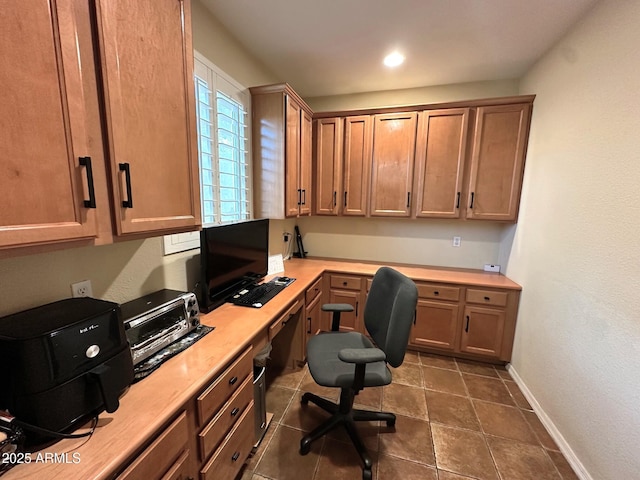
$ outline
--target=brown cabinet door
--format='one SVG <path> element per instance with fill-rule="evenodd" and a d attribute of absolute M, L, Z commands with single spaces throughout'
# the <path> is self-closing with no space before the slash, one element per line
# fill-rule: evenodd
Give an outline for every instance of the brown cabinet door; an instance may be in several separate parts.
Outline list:
<path fill-rule="evenodd" d="M 200 224 L 200 208 L 193 84 L 193 63 L 189 1 L 163 0 L 140 0 L 133 2 L 122 0 L 96 0 L 98 38 L 102 67 L 107 132 L 117 232 L 118 234 L 195 227 Z"/>
<path fill-rule="evenodd" d="M 10 2 L 11 7 L 3 9 L 0 31 L 0 50 L 2 61 L 0 68 L 0 103 L 2 110 L 0 117 L 0 206 L 0 248 L 98 236 L 95 209 L 85 206 L 85 200 L 90 202 L 89 166 L 82 166 L 79 157 L 89 156 L 85 129 L 86 115 L 79 53 L 92 48 L 88 42 L 80 43 L 72 1 L 61 0 L 56 2 Z"/>
<path fill-rule="evenodd" d="M 372 216 L 389 216 L 408 217 L 410 212 L 416 137 L 417 113 L 413 112 L 376 115 L 374 120 L 372 174 L 371 181 L 371 187 L 370 212 Z"/>
<path fill-rule="evenodd" d="M 515 104 L 500 106 L 478 107 L 476 116 L 473 147 L 471 162 L 467 209 L 466 217 L 472 219 L 479 219 L 513 221 L 517 219 L 529 128 L 531 104 Z"/>
<path fill-rule="evenodd" d="M 459 329 L 458 324 L 459 314 L 459 306 L 457 304 L 419 299 L 416 311 L 416 317 L 409 341 L 411 345 L 437 348 L 443 350 L 454 351 L 456 346 L 456 340 Z"/>
<path fill-rule="evenodd" d="M 335 290 L 331 289 L 329 296 L 330 298 L 329 303 L 338 303 L 349 304 L 354 307 L 354 312 L 341 312 L 340 331 L 347 332 L 354 331 L 359 332 L 363 332 L 363 328 L 360 324 L 361 307 L 365 307 L 361 303 L 361 295 L 360 291 Z M 329 319 L 325 321 L 325 325 L 331 325 L 332 312 L 324 312 Z"/>
<path fill-rule="evenodd" d="M 321 311 L 322 304 L 321 299 L 321 295 L 318 295 L 311 304 L 306 307 L 306 341 L 317 334 L 321 331 L 321 321 L 322 309 Z M 306 347 L 305 352 L 306 354 Z"/>
<path fill-rule="evenodd" d="M 466 152 L 469 112 L 467 108 L 426 111 L 420 112 L 419 117 L 416 151 L 416 177 L 414 183 L 414 216 L 419 217 L 446 218 L 460 218 L 460 205 L 462 190 L 463 168 Z"/>
<path fill-rule="evenodd" d="M 300 152 L 299 177 L 299 187 L 301 190 L 301 202 L 299 212 L 300 215 L 311 215 L 312 194 L 312 129 L 312 118 L 310 114 L 301 109 Z"/>
<path fill-rule="evenodd" d="M 496 358 L 500 358 L 503 340 L 506 314 L 504 310 L 491 308 L 467 306 L 464 311 L 460 349 L 461 352 Z"/>
<path fill-rule="evenodd" d="M 340 183 L 342 163 L 342 118 L 337 117 L 315 120 L 315 153 L 314 157 L 315 169 L 315 183 L 314 187 L 315 201 L 315 214 L 320 215 L 338 215 L 338 197 L 340 189 Z"/>
<path fill-rule="evenodd" d="M 285 140 L 285 214 L 287 217 L 292 216 L 297 216 L 301 205 L 302 195 L 299 183 L 300 143 L 301 108 L 288 94 L 285 98 L 285 117 L 286 121 Z"/>
<path fill-rule="evenodd" d="M 343 188 L 341 197 L 338 201 L 342 215 L 349 216 L 367 216 L 368 208 L 370 185 L 370 169 L 372 158 L 372 130 L 373 122 L 371 116 L 365 115 L 345 118 L 344 146 Z"/>

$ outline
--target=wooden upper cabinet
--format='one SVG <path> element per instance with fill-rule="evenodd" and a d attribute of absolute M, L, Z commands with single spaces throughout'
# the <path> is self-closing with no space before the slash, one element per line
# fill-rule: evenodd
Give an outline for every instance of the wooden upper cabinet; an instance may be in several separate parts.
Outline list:
<path fill-rule="evenodd" d="M 370 214 L 373 216 L 395 216 L 408 217 L 410 212 L 416 137 L 417 112 L 404 112 L 379 115 L 374 117 L 373 150 L 371 181 Z"/>
<path fill-rule="evenodd" d="M 312 185 L 312 150 L 313 122 L 312 115 L 302 108 L 301 113 L 300 140 L 300 168 L 299 181 L 301 192 L 301 198 L 299 212 L 300 215 L 311 215 L 312 196 L 313 192 Z"/>
<path fill-rule="evenodd" d="M 312 186 L 312 111 L 288 84 L 277 84 L 250 88 L 252 99 L 252 135 L 254 163 L 253 167 L 254 203 L 254 212 L 256 217 L 284 219 L 283 218 L 310 214 L 313 195 Z"/>
<path fill-rule="evenodd" d="M 416 174 L 414 184 L 414 216 L 419 217 L 446 218 L 459 218 L 463 181 L 464 164 L 468 134 L 469 108 L 446 109 L 419 112 L 418 131 L 416 150 Z"/>
<path fill-rule="evenodd" d="M 338 197 L 342 198 L 341 192 L 342 148 L 343 137 L 342 132 L 343 118 L 336 117 L 317 120 L 314 122 L 315 126 L 314 148 L 315 198 L 314 207 L 316 215 L 337 215 L 339 210 Z"/>
<path fill-rule="evenodd" d="M 0 69 L 0 103 L 2 110 L 0 123 L 0 248 L 94 237 L 98 234 L 96 211 L 88 205 L 94 201 L 90 160 L 81 162 L 80 158 L 90 155 L 85 129 L 85 103 L 80 56 L 90 45 L 77 43 L 79 37 L 72 2 L 68 0 L 54 2 L 11 2 L 10 8 L 3 9 L 0 31 L 0 50 L 2 58 Z"/>
<path fill-rule="evenodd" d="M 517 219 L 531 112 L 531 103 L 494 106 L 477 107 L 471 162 L 466 217 L 470 219 L 479 219 L 509 221 L 516 221 Z"/>
<path fill-rule="evenodd" d="M 132 2 L 125 0 L 96 0 L 97 30 L 103 77 L 106 122 L 117 234 L 195 227 L 201 224 L 193 82 L 193 64 L 190 1 L 172 0 L 139 0 Z"/>
<path fill-rule="evenodd" d="M 300 172 L 300 161 L 301 157 L 300 153 L 301 139 L 301 108 L 294 100 L 287 96 L 285 100 L 286 106 L 286 110 L 285 157 L 285 209 L 287 217 L 297 215 L 302 202 L 302 194 L 299 182 Z"/>
<path fill-rule="evenodd" d="M 337 202 L 342 202 L 341 213 L 346 216 L 368 216 L 373 139 L 373 117 L 366 115 L 349 117 L 345 118 L 344 143 L 343 188 L 341 198 Z"/>

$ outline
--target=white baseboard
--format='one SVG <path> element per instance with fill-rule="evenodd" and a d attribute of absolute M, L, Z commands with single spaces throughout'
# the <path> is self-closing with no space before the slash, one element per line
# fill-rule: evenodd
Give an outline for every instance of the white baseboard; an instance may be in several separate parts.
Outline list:
<path fill-rule="evenodd" d="M 508 363 L 507 369 L 517 384 L 538 417 L 560 449 L 578 477 L 582 480 L 594 480 L 585 468 L 548 415 L 544 411 L 512 365 Z"/>

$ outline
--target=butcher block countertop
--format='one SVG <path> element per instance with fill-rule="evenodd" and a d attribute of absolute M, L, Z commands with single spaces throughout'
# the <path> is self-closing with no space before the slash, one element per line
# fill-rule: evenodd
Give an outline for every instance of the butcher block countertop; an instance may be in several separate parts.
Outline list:
<path fill-rule="evenodd" d="M 43 450 L 31 454 L 31 463 L 18 465 L 2 476 L 2 480 L 29 479 L 101 479 L 114 478 L 154 437 L 239 354 L 250 345 L 259 345 L 273 320 L 281 314 L 325 272 L 336 272 L 371 277 L 382 264 L 328 259 L 308 259 L 285 260 L 285 272 L 280 274 L 297 279 L 293 283 L 260 309 L 249 308 L 226 304 L 207 314 L 201 315 L 201 323 L 216 328 L 191 347 L 169 360 L 150 376 L 131 386 L 120 400 L 120 406 L 114 414 L 102 413 L 94 433 L 89 439 L 62 440 Z M 392 266 L 416 281 L 471 285 L 503 289 L 521 290 L 520 286 L 503 275 L 475 270 L 397 265 Z"/>

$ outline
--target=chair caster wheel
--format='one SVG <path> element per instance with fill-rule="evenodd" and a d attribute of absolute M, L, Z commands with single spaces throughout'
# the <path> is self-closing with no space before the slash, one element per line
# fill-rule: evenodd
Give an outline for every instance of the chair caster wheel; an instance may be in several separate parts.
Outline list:
<path fill-rule="evenodd" d="M 299 451 L 300 455 L 307 455 L 310 451 L 311 446 L 311 442 L 309 441 L 305 441 L 305 439 L 301 439 L 300 447 Z"/>
<path fill-rule="evenodd" d="M 363 474 L 362 476 L 363 480 L 371 480 L 372 478 L 372 474 L 371 470 L 365 469 L 363 470 Z"/>

